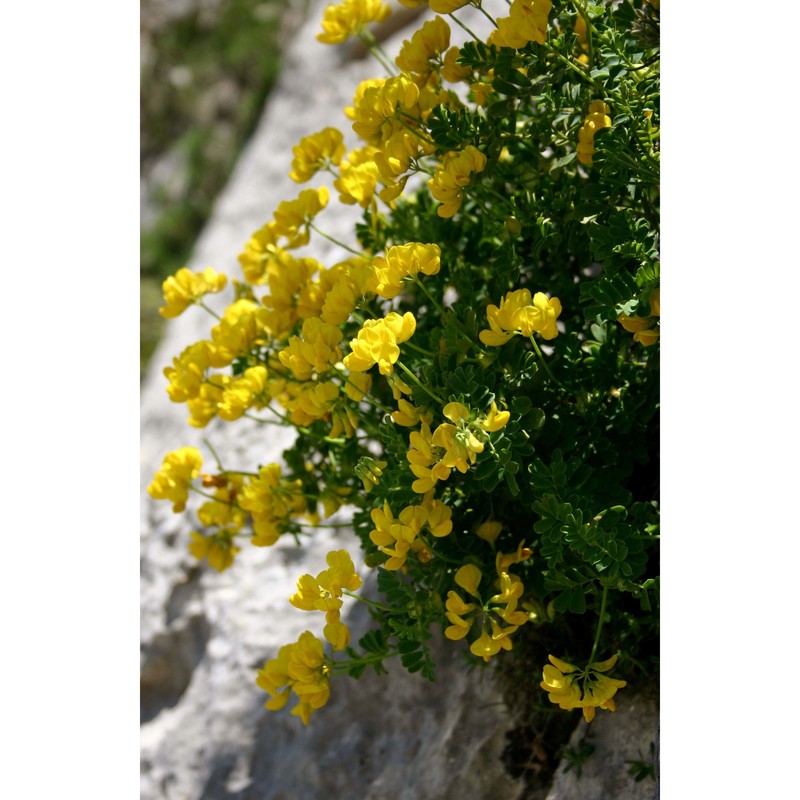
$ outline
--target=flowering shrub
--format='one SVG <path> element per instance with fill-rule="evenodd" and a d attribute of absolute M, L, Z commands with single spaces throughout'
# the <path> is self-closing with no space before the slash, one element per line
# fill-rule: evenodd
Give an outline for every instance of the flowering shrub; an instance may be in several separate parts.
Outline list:
<path fill-rule="evenodd" d="M 313 235 L 325 235 L 323 218 L 332 198 L 328 187 L 303 188 L 254 233 L 239 257 L 244 279 L 183 270 L 165 282 L 163 316 L 174 317 L 230 284 L 234 297 L 205 340 L 189 345 L 165 371 L 171 400 L 187 404 L 191 426 L 248 417 L 296 428 L 297 437 L 281 464 L 204 466 L 200 451 L 186 447 L 167 455 L 148 492 L 183 513 L 190 490 L 205 496 L 188 549 L 220 572 L 232 565 L 246 539 L 264 548 L 286 535 L 303 536 L 347 505 L 367 566 L 377 572 L 378 599 L 356 595 L 362 581 L 350 552 L 329 552 L 326 571 L 299 576 L 291 606 L 326 616 L 322 641 L 306 630 L 257 673 L 270 710 L 282 709 L 294 694 L 293 713 L 305 722 L 327 702 L 339 672 L 356 677 L 396 656 L 407 669 L 435 679 L 429 643 L 434 628 L 479 662 L 489 662 L 521 641 L 540 645 L 540 675 L 530 676 L 530 689 L 563 709 L 581 708 L 588 722 L 598 707 L 612 711 L 618 689 L 654 680 L 658 590 L 658 518 L 659 282 L 658 223 L 659 135 L 658 4 L 631 0 L 610 4 L 530 0 L 472 3 L 492 21 L 492 35 L 450 47 L 450 23 L 441 15 L 426 21 L 391 62 L 368 29 L 391 12 L 380 0 L 347 0 L 326 10 L 319 40 L 332 45 L 358 35 L 388 74 L 354 87 L 353 106 L 344 111 L 362 145 L 347 152 L 342 131 L 329 127 L 305 136 L 294 149 L 290 177 L 300 185 L 330 175 L 340 203 L 361 206 L 364 215 L 334 265 L 298 253 Z M 353 644 L 340 612 L 346 595 L 368 603 L 375 628 Z M 466 28 L 455 13 L 466 2 L 431 0 L 430 9 Z"/>

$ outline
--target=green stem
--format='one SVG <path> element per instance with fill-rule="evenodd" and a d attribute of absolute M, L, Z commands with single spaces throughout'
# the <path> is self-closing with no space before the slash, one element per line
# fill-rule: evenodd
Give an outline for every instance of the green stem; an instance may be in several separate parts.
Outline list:
<path fill-rule="evenodd" d="M 387 613 L 394 613 L 396 610 L 382 604 L 367 599 L 346 589 L 342 589 L 343 594 L 353 598 L 371 607 Z"/>
<path fill-rule="evenodd" d="M 413 276 L 413 280 L 417 284 L 437 310 L 441 316 L 445 316 L 446 311 L 435 299 L 430 293 L 418 276 Z M 455 324 L 466 338 L 477 347 L 481 347 L 473 338 L 470 333 L 462 324 L 458 319 L 454 313 L 452 317 Z"/>
<path fill-rule="evenodd" d="M 433 352 L 419 346 L 415 344 L 412 341 L 408 340 L 403 344 L 405 344 L 420 353 L 427 356 L 432 357 L 436 357 L 437 354 Z"/>
<path fill-rule="evenodd" d="M 556 385 L 561 386 L 560 382 L 553 375 L 545 359 L 543 354 L 536 341 L 533 334 L 531 334 L 530 339 L 541 363 L 549 377 Z"/>
<path fill-rule="evenodd" d="M 445 310 L 430 293 L 427 288 L 417 275 L 414 275 L 413 278 L 414 281 L 424 293 L 437 310 L 441 316 L 445 316 Z"/>
<path fill-rule="evenodd" d="M 222 470 L 222 473 L 226 475 L 239 475 L 257 477 L 259 476 L 258 473 L 249 471 L 237 470 L 232 470 Z"/>
<path fill-rule="evenodd" d="M 483 40 L 479 37 L 457 18 L 452 12 L 447 15 L 466 32 L 477 42 L 482 42 Z"/>
<path fill-rule="evenodd" d="M 594 641 L 588 664 L 590 664 L 594 662 L 604 621 L 604 617 L 606 608 L 608 592 L 608 586 L 603 586 L 603 592 L 601 602 L 601 606 L 599 614 L 599 618 Z"/>
<path fill-rule="evenodd" d="M 243 512 L 248 513 L 238 504 L 232 501 L 218 498 L 193 486 L 189 485 L 188 489 L 202 496 L 215 502 L 233 507 Z"/>
<path fill-rule="evenodd" d="M 370 665 L 383 660 L 389 658 L 399 655 L 399 651 L 396 650 L 392 651 L 387 651 L 386 653 L 374 654 L 344 661 L 337 661 L 330 662 L 331 674 L 339 674 L 344 673 L 354 666 L 363 664 Z"/>
<path fill-rule="evenodd" d="M 352 523 L 331 523 L 327 524 L 322 522 L 318 524 L 304 523 L 293 520 L 292 524 L 296 525 L 302 528 L 308 528 L 317 529 L 324 528 L 328 529 L 345 528 L 351 528 L 353 527 Z"/>
<path fill-rule="evenodd" d="M 599 89 L 596 83 L 586 72 L 575 65 L 575 64 L 549 45 L 545 45 L 548 51 L 563 63 L 567 67 L 578 74 L 583 79 L 589 83 L 593 88 L 599 91 Z"/>
<path fill-rule="evenodd" d="M 397 366 L 419 387 L 424 391 L 433 399 L 442 406 L 443 406 L 447 403 L 439 397 L 427 387 L 421 383 L 414 373 L 405 366 L 399 359 L 394 365 Z"/>
<path fill-rule="evenodd" d="M 483 8 L 480 2 L 476 7 L 492 24 L 496 28 L 498 27 L 495 19 Z"/>
<path fill-rule="evenodd" d="M 369 29 L 364 29 L 358 33 L 358 37 L 362 42 L 371 54 L 381 65 L 386 70 L 390 77 L 396 76 L 396 70 L 389 57 L 382 48 L 377 39 Z"/>
<path fill-rule="evenodd" d="M 220 472 L 224 473 L 225 471 L 222 465 L 221 460 L 208 439 L 204 438 L 202 440 L 204 444 L 208 449 L 211 453 L 215 461 Z"/>
<path fill-rule="evenodd" d="M 199 299 L 194 302 L 206 311 L 216 319 L 221 321 L 221 317 L 205 304 L 202 300 Z"/>
<path fill-rule="evenodd" d="M 255 416 L 246 412 L 243 415 L 244 417 L 253 421 L 259 424 L 273 425 L 279 427 L 289 427 L 291 423 L 285 422 L 278 422 L 274 420 L 264 419 Z"/>
<path fill-rule="evenodd" d="M 366 401 L 374 406 L 386 414 L 392 414 L 391 410 L 384 406 L 367 392 L 363 394 L 361 399 Z M 327 363 L 349 384 L 355 388 L 360 392 L 364 391 L 353 382 L 349 378 L 337 365 L 330 362 Z"/>
<path fill-rule="evenodd" d="M 355 250 L 346 244 L 329 235 L 314 225 L 313 223 L 309 222 L 309 227 L 318 234 L 322 236 L 331 242 L 357 256 L 364 256 L 364 252 Z"/>
<path fill-rule="evenodd" d="M 436 147 L 436 144 L 433 140 L 422 134 L 418 128 L 413 127 L 406 122 L 402 117 L 405 117 L 417 124 L 421 124 L 415 118 L 401 111 L 401 116 L 397 116 L 397 121 L 407 130 L 426 144 Z"/>

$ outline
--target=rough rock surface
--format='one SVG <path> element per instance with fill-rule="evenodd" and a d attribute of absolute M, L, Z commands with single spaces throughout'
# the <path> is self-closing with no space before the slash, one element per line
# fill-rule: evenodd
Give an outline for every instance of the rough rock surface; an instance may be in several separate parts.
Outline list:
<path fill-rule="evenodd" d="M 318 798 L 503 800 L 521 797 L 523 786 L 505 773 L 500 757 L 512 721 L 486 671 L 465 671 L 457 647 L 436 644 L 439 682 L 436 686 L 393 665 L 388 676 L 366 675 L 358 682 L 345 678 L 333 683 L 331 701 L 306 728 L 294 716 L 264 711 L 265 694 L 254 685 L 255 672 L 283 644 L 293 642 L 304 629 L 321 632 L 321 616 L 296 610 L 287 603 L 300 574 L 322 570 L 328 549 L 347 548 L 358 562 L 356 538 L 344 528 L 315 533 L 313 547 L 299 547 L 290 539 L 264 549 L 245 546 L 233 567 L 220 575 L 196 563 L 186 550 L 190 522 L 170 510 L 169 503 L 152 501 L 144 490 L 166 453 L 181 446 L 196 445 L 209 463 L 213 457 L 203 442 L 207 437 L 225 466 L 247 469 L 275 460 L 291 442 L 290 431 L 240 420 L 233 425 L 217 421 L 202 431 L 187 426 L 185 407 L 169 403 L 161 370 L 188 344 L 206 336 L 213 320 L 194 308 L 169 324 L 143 386 L 141 434 L 141 798 L 147 800 L 310 800 Z M 187 266 L 194 270 L 210 266 L 237 276 L 236 257 L 250 234 L 270 218 L 279 201 L 295 197 L 300 188 L 288 179 L 292 147 L 305 135 L 330 124 L 349 130 L 341 109 L 350 103 L 358 81 L 380 74 L 371 61 L 345 58 L 346 49 L 321 46 L 315 39 L 325 1 L 315 0 L 287 55 L 284 72 L 264 114 Z M 347 241 L 359 211 L 338 209 L 319 218 L 324 231 Z M 328 264 L 342 257 L 333 245 L 320 238 L 305 252 Z M 366 614 L 344 606 L 355 638 L 366 627 Z M 568 787 L 550 798 L 637 797 L 642 795 L 571 793 Z M 393 53 L 410 32 L 400 30 L 385 46 Z M 468 24 L 478 30 L 484 21 L 477 12 Z M 452 25 L 454 42 L 461 41 L 459 29 Z"/>
<path fill-rule="evenodd" d="M 650 749 L 651 743 L 656 744 L 658 713 L 656 700 L 653 696 L 626 694 L 623 690 L 617 698 L 618 706 L 614 714 L 599 709 L 591 725 L 581 719 L 567 746 L 578 752 L 582 741 L 595 749 L 581 766 L 579 775 L 575 768 L 565 771 L 568 762 L 563 762 L 555 774 L 546 800 L 615 800 L 620 797 L 629 800 L 653 800 L 656 796 L 656 778 L 648 776 L 636 783 L 630 772 L 631 762 L 638 761 L 653 766 L 653 756 Z"/>

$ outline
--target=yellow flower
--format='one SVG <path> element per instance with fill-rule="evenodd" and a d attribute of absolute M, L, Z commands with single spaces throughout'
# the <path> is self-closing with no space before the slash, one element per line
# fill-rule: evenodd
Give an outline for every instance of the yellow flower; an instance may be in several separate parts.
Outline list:
<path fill-rule="evenodd" d="M 263 366 L 255 366 L 245 370 L 241 376 L 232 380 L 226 387 L 219 402 L 217 412 L 220 418 L 227 421 L 233 421 L 239 418 L 254 405 L 262 409 L 266 404 L 268 398 L 263 397 L 267 381 L 267 369 Z"/>
<path fill-rule="evenodd" d="M 172 402 L 183 402 L 199 395 L 206 371 L 210 365 L 209 347 L 211 343 L 204 340 L 195 343 L 184 349 L 178 357 L 173 358 L 173 365 L 164 369 L 163 373 L 169 382 L 167 392 Z"/>
<path fill-rule="evenodd" d="M 472 70 L 457 63 L 457 60 L 460 55 L 460 48 L 453 46 L 447 50 L 444 56 L 443 64 L 440 72 L 443 79 L 451 83 L 456 83 L 464 81 L 472 76 Z"/>
<path fill-rule="evenodd" d="M 524 539 L 518 543 L 516 551 L 507 554 L 501 553 L 497 553 L 496 558 L 496 570 L 498 575 L 500 575 L 508 570 L 511 565 L 527 560 L 532 556 L 532 552 L 531 548 L 525 546 Z"/>
<path fill-rule="evenodd" d="M 290 392 L 299 391 L 296 396 L 281 401 L 282 405 L 290 412 L 290 420 L 297 425 L 308 425 L 317 419 L 321 419 L 331 412 L 340 395 L 340 387 L 332 381 L 319 382 L 315 380 L 302 384 L 293 384 L 289 386 Z"/>
<path fill-rule="evenodd" d="M 650 295 L 650 304 L 651 316 L 645 317 L 629 317 L 622 313 L 617 319 L 624 329 L 633 335 L 633 339 L 646 347 L 655 343 L 659 336 L 658 321 L 655 317 L 660 317 L 660 289 L 656 288 Z"/>
<path fill-rule="evenodd" d="M 412 484 L 412 490 L 417 493 L 424 494 L 433 488 L 437 482 L 447 480 L 451 473 L 451 468 L 441 463 L 439 457 L 442 451 L 437 448 L 436 454 L 432 442 L 432 435 L 428 424 L 423 421 L 420 431 L 411 431 L 409 439 L 410 447 L 406 455 L 410 468 L 416 479 Z"/>
<path fill-rule="evenodd" d="M 333 650 L 343 650 L 348 647 L 350 640 L 350 631 L 346 624 L 339 620 L 335 620 L 326 624 L 323 630 L 323 636 L 332 646 Z"/>
<path fill-rule="evenodd" d="M 424 419 L 429 425 L 431 421 L 431 414 L 426 414 L 407 400 L 400 398 L 398 401 L 398 410 L 392 412 L 391 417 L 396 424 L 406 427 L 414 427 L 419 424 Z"/>
<path fill-rule="evenodd" d="M 327 127 L 320 131 L 302 138 L 298 145 L 293 148 L 294 159 L 289 177 L 296 182 L 301 183 L 308 181 L 316 173 L 330 164 L 339 165 L 345 152 L 345 146 L 343 142 L 343 134 L 337 128 Z"/>
<path fill-rule="evenodd" d="M 479 607 L 474 603 L 466 603 L 454 590 L 450 590 L 445 604 L 446 610 L 446 617 L 452 624 L 444 630 L 446 638 L 455 641 L 465 638 L 469 632 L 474 621 L 474 617 L 467 620 L 465 616 Z"/>
<path fill-rule="evenodd" d="M 604 101 L 596 100 L 589 105 L 589 112 L 579 132 L 579 139 L 577 147 L 578 160 L 585 165 L 591 165 L 593 155 L 595 151 L 594 142 L 594 137 L 597 131 L 611 126 L 610 108 Z"/>
<path fill-rule="evenodd" d="M 475 423 L 480 429 L 489 432 L 495 432 L 500 430 L 506 425 L 510 418 L 510 411 L 499 411 L 495 401 L 492 401 L 489 412 Z"/>
<path fill-rule="evenodd" d="M 422 505 L 427 510 L 427 526 L 434 537 L 439 538 L 449 535 L 452 531 L 453 527 L 452 518 L 452 509 L 442 501 L 433 498 L 433 493 L 431 490 L 424 498 Z"/>
<path fill-rule="evenodd" d="M 339 201 L 349 205 L 357 204 L 366 209 L 372 200 L 377 186 L 379 171 L 374 159 L 379 149 L 369 146 L 349 151 L 346 161 L 341 162 L 338 176 L 333 185 L 339 193 Z"/>
<path fill-rule="evenodd" d="M 314 373 L 323 374 L 330 370 L 332 365 L 341 360 L 341 351 L 338 345 L 342 338 L 342 333 L 338 327 L 324 322 L 318 318 L 311 318 L 304 321 L 301 331 L 301 336 L 292 336 L 287 347 L 279 352 L 278 356 L 282 364 L 289 369 L 297 380 L 304 381 L 311 379 Z"/>
<path fill-rule="evenodd" d="M 231 531 L 222 530 L 209 536 L 204 536 L 196 532 L 190 534 L 192 540 L 188 548 L 190 553 L 199 560 L 206 559 L 211 567 L 220 572 L 224 571 L 232 565 L 235 556 L 241 548 L 234 546 Z"/>
<path fill-rule="evenodd" d="M 164 457 L 162 465 L 147 488 L 149 495 L 155 499 L 166 499 L 173 502 L 173 512 L 178 513 L 184 510 L 188 496 L 188 491 L 191 481 L 199 475 L 203 460 L 199 451 L 193 447 L 184 447 L 169 453 Z"/>
<path fill-rule="evenodd" d="M 254 232 L 246 244 L 242 253 L 237 257 L 243 272 L 245 281 L 253 286 L 266 282 L 269 270 L 274 258 L 278 238 L 274 221 L 270 221 Z"/>
<path fill-rule="evenodd" d="M 499 306 L 489 305 L 486 312 L 489 328 L 479 332 L 480 341 L 487 346 L 502 346 L 514 335 L 518 333 L 528 338 L 536 331 L 545 339 L 554 339 L 558 334 L 556 322 L 562 311 L 561 303 L 558 298 L 548 298 L 543 292 L 536 292 L 532 299 L 529 289 L 521 289 L 507 293 Z"/>
<path fill-rule="evenodd" d="M 359 332 L 356 339 L 351 340 L 350 345 L 352 352 L 344 358 L 344 366 L 353 371 L 362 372 L 371 368 L 374 364 L 378 364 L 380 373 L 384 375 L 391 374 L 400 354 L 399 345 L 409 339 L 416 329 L 416 320 L 411 312 L 407 312 L 401 317 L 397 312 L 390 312 L 385 318 L 376 320 L 367 320 Z"/>
<path fill-rule="evenodd" d="M 385 257 L 375 257 L 371 263 L 377 277 L 376 292 L 382 297 L 389 299 L 394 298 L 402 291 L 404 278 L 415 277 L 420 271 L 426 275 L 433 275 L 438 273 L 440 269 L 440 249 L 438 245 L 415 242 L 392 247 L 387 250 Z"/>
<path fill-rule="evenodd" d="M 288 521 L 290 517 L 302 515 L 307 511 L 307 502 L 303 495 L 303 489 L 301 480 L 288 481 L 282 478 L 280 465 L 275 463 L 261 467 L 257 476 L 251 477 L 239 494 L 239 505 L 245 510 L 251 512 L 254 536 L 251 540 L 255 546 L 270 546 L 278 540 L 283 527 Z"/>
<path fill-rule="evenodd" d="M 377 545 L 382 552 L 390 557 L 382 566 L 388 570 L 397 570 L 402 568 L 410 552 L 415 550 L 417 536 L 427 520 L 428 512 L 423 506 L 407 506 L 400 513 L 398 518 L 394 518 L 388 504 L 385 500 L 383 509 L 373 509 L 370 514 L 376 527 L 369 535 L 372 542 Z"/>
<path fill-rule="evenodd" d="M 345 41 L 352 36 L 356 36 L 369 24 L 375 22 L 382 22 L 388 18 L 391 13 L 391 7 L 380 0 L 345 0 L 337 5 L 330 5 L 325 9 L 322 22 L 323 33 L 317 35 L 317 41 L 328 44 L 337 44 Z"/>
<path fill-rule="evenodd" d="M 435 67 L 435 62 L 449 46 L 451 33 L 449 24 L 438 16 L 433 19 L 425 22 L 421 28 L 415 32 L 410 40 L 405 40 L 395 61 L 398 68 L 404 72 L 417 74 L 426 80 Z"/>
<path fill-rule="evenodd" d="M 455 575 L 455 583 L 469 594 L 480 599 L 477 589 L 482 576 L 479 568 L 473 564 L 466 564 L 459 568 Z"/>
<path fill-rule="evenodd" d="M 307 189 L 302 191 L 295 200 L 281 202 L 274 214 L 274 231 L 276 235 L 284 237 L 288 240 L 286 246 L 290 249 L 303 246 L 308 243 L 310 236 L 308 227 L 311 222 L 327 205 L 329 197 L 329 190 L 323 186 L 316 189 Z"/>
<path fill-rule="evenodd" d="M 247 523 L 248 514 L 237 505 L 237 497 L 243 486 L 244 480 L 242 476 L 236 475 L 228 475 L 212 476 L 201 473 L 202 484 L 204 488 L 216 487 L 213 500 L 203 503 L 197 512 L 198 519 L 204 526 L 222 528 L 232 533 L 238 531 Z"/>
<path fill-rule="evenodd" d="M 309 631 L 304 631 L 296 643 L 283 646 L 275 659 L 266 662 L 263 668 L 257 673 L 256 684 L 271 696 L 264 706 L 269 710 L 279 710 L 285 706 L 292 691 L 300 700 L 291 713 L 301 718 L 306 725 L 312 713 L 326 704 L 330 696 L 329 669 L 324 655 L 322 642 Z"/>
<path fill-rule="evenodd" d="M 430 0 L 429 5 L 431 10 L 439 14 L 449 14 L 469 4 L 471 0 Z"/>
<path fill-rule="evenodd" d="M 323 635 L 335 650 L 341 650 L 349 645 L 350 633 L 346 625 L 340 621 L 341 595 L 345 589 L 353 591 L 361 586 L 361 579 L 355 571 L 352 560 L 345 550 L 329 552 L 326 558 L 329 568 L 319 573 L 315 578 L 308 574 L 301 576 L 297 583 L 297 592 L 289 599 L 292 605 L 302 610 L 320 610 L 326 613 L 326 624 Z"/>
<path fill-rule="evenodd" d="M 548 20 L 548 16 L 552 6 L 551 0 L 514 0 L 510 8 L 510 16 L 497 19 L 497 28 L 488 39 L 488 43 L 500 47 L 522 48 L 529 42 L 545 43 Z"/>
<path fill-rule="evenodd" d="M 317 315 L 317 308 L 301 306 L 301 297 L 306 298 L 309 287 L 312 283 L 312 277 L 323 270 L 322 265 L 314 258 L 297 258 L 285 250 L 277 249 L 272 261 L 274 268 L 270 272 L 268 280 L 270 291 L 263 299 L 263 304 L 270 311 L 263 316 L 274 338 L 282 339 L 289 333 L 301 316 L 306 318 Z"/>
<path fill-rule="evenodd" d="M 489 599 L 489 603 L 493 603 L 497 606 L 505 605 L 505 609 L 493 608 L 494 612 L 504 621 L 510 625 L 518 627 L 528 621 L 528 615 L 523 611 L 516 611 L 518 602 L 524 591 L 524 586 L 521 580 L 516 576 L 504 572 L 499 575 L 500 592 Z"/>
<path fill-rule="evenodd" d="M 484 446 L 465 425 L 454 425 L 447 423 L 441 423 L 433 433 L 431 440 L 432 444 L 444 450 L 444 454 L 439 463 L 448 468 L 454 468 L 463 473 L 467 472 L 470 465 L 475 463 L 478 454 L 483 452 Z"/>
<path fill-rule="evenodd" d="M 203 428 L 215 417 L 224 392 L 224 388 L 231 380 L 229 376 L 215 375 L 212 382 L 203 383 L 197 395 L 186 400 L 186 404 L 190 414 L 187 421 L 192 427 Z"/>
<path fill-rule="evenodd" d="M 419 86 L 407 75 L 403 74 L 388 79 L 360 86 L 354 99 L 353 122 L 352 129 L 367 144 L 381 149 L 394 133 L 408 124 L 406 117 L 413 116 L 420 98 Z M 398 117 L 403 114 L 402 124 Z"/>
<path fill-rule="evenodd" d="M 550 664 L 543 666 L 543 679 L 539 686 L 547 691 L 549 700 L 563 709 L 581 708 L 587 723 L 593 720 L 597 706 L 611 711 L 615 710 L 614 696 L 618 689 L 625 686 L 627 682 L 608 677 L 603 674 L 613 667 L 617 660 L 616 654 L 604 662 L 593 662 L 586 669 L 582 670 L 549 654 Z"/>
<path fill-rule="evenodd" d="M 238 356 L 247 354 L 256 343 L 267 339 L 270 334 L 268 323 L 269 311 L 249 298 L 240 298 L 226 308 L 220 322 L 210 330 L 213 347 L 209 349 L 209 357 L 213 367 L 223 367 L 232 363 Z"/>
<path fill-rule="evenodd" d="M 167 278 L 162 285 L 163 294 L 166 305 L 158 309 L 159 313 L 166 318 L 174 318 L 178 316 L 190 305 L 197 302 L 204 295 L 221 291 L 227 283 L 227 277 L 223 274 L 218 274 L 209 266 L 202 272 L 192 272 L 186 268 L 179 269 L 175 275 Z"/>
<path fill-rule="evenodd" d="M 500 522 L 492 520 L 487 520 L 477 526 L 475 530 L 475 534 L 489 543 L 493 545 L 497 537 L 502 530 L 503 526 Z"/>
<path fill-rule="evenodd" d="M 449 153 L 444 156 L 433 177 L 427 182 L 433 197 L 442 203 L 437 209 L 438 217 L 449 218 L 455 215 L 463 201 L 465 187 L 469 185 L 472 174 L 483 172 L 487 160 L 485 155 L 472 145 L 468 145 L 463 150 Z"/>
<path fill-rule="evenodd" d="M 362 585 L 362 579 L 355 571 L 354 563 L 346 550 L 330 551 L 325 558 L 329 568 L 317 574 L 317 579 L 321 587 L 335 597 L 340 597 L 343 590 L 354 591 Z"/>
<path fill-rule="evenodd" d="M 512 643 L 509 637 L 513 633 L 518 629 L 514 626 L 503 628 L 493 619 L 490 619 L 491 631 L 491 635 L 487 632 L 484 619 L 480 637 L 473 642 L 470 647 L 470 651 L 475 655 L 482 658 L 487 663 L 492 656 L 497 654 L 501 649 L 508 650 L 512 650 Z"/>
<path fill-rule="evenodd" d="M 588 64 L 588 37 L 586 20 L 582 14 L 577 13 L 574 26 L 574 32 L 577 38 L 578 48 L 580 52 L 578 59 L 581 63 Z"/>

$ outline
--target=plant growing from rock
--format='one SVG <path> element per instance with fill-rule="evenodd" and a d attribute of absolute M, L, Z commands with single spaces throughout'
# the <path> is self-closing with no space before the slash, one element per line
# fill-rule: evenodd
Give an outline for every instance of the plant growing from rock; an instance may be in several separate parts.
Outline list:
<path fill-rule="evenodd" d="M 297 437 L 279 465 L 221 465 L 204 470 L 204 457 L 195 447 L 169 453 L 148 490 L 183 513 L 190 491 L 204 496 L 188 548 L 219 571 L 230 567 L 245 542 L 270 547 L 282 536 L 310 537 L 346 507 L 362 546 L 364 566 L 377 572 L 378 598 L 364 597 L 353 553 L 332 551 L 322 572 L 300 576 L 290 605 L 326 617 L 322 640 L 308 630 L 266 663 L 256 678 L 272 711 L 287 705 L 305 722 L 325 705 L 340 673 L 357 677 L 395 657 L 409 670 L 436 679 L 428 642 L 436 628 L 479 663 L 492 661 L 522 639 L 541 643 L 541 674 L 530 677 L 530 688 L 563 709 L 580 708 L 589 722 L 598 708 L 613 711 L 618 689 L 657 677 L 649 647 L 658 623 L 659 193 L 658 4 L 629 0 L 612 4 L 521 0 L 473 3 L 492 22 L 492 34 L 450 47 L 450 27 L 464 1 L 430 0 L 436 16 L 423 24 L 391 60 L 368 27 L 390 13 L 381 0 L 347 0 L 326 10 L 319 39 L 332 45 L 358 35 L 387 74 L 354 87 L 353 105 L 344 111 L 361 145 L 348 151 L 338 128 L 311 132 L 297 144 L 289 171 L 298 184 L 319 183 L 280 203 L 239 254 L 242 279 L 183 270 L 165 282 L 163 316 L 174 317 L 230 283 L 234 297 L 203 340 L 189 345 L 165 371 L 170 399 L 187 404 L 191 426 L 246 417 L 296 428 Z M 342 203 L 364 211 L 337 263 L 323 264 L 301 252 L 312 236 L 325 236 L 324 217 L 334 192 Z M 369 606 L 376 626 L 354 643 L 340 611 L 350 597 Z"/>

